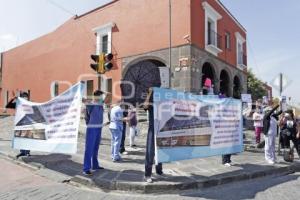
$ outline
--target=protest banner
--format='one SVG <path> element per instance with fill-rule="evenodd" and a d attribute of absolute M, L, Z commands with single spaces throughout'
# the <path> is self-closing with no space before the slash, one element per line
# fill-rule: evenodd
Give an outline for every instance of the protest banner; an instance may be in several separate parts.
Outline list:
<path fill-rule="evenodd" d="M 214 95 L 202 96 L 204 95 L 194 95 L 189 93 L 179 92 L 174 90 L 159 88 L 154 88 L 153 100 L 154 114 L 155 148 L 156 163 L 160 163 L 197 158 L 242 152 L 243 148 L 242 121 L 242 101 L 230 98 L 220 98 Z"/>
<path fill-rule="evenodd" d="M 21 149 L 55 153 L 70 153 L 68 154 L 76 153 L 77 149 L 77 142 L 80 118 L 82 97 L 83 93 L 83 83 L 78 83 L 60 95 L 45 103 L 36 103 L 28 101 L 22 98 L 17 98 L 16 117 L 15 115 L 13 146 L 14 149 Z"/>

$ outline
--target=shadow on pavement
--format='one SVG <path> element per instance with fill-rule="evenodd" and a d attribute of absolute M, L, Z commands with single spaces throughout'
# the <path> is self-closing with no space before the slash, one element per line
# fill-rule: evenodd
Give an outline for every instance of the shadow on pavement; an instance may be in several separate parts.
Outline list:
<path fill-rule="evenodd" d="M 223 186 L 219 186 L 212 188 L 203 190 L 199 190 L 199 192 L 195 192 L 195 191 L 187 193 L 181 193 L 180 196 L 187 197 L 195 197 L 208 199 L 229 200 L 237 200 L 250 199 L 254 199 L 258 193 L 268 190 L 268 189 L 281 184 L 295 180 L 299 178 L 299 175 L 287 175 L 289 176 L 272 177 L 261 179 L 252 180 L 247 182 L 240 183 L 236 183 L 229 185 Z M 286 194 L 288 194 L 288 191 L 286 191 Z M 279 198 L 281 197 L 276 197 Z"/>

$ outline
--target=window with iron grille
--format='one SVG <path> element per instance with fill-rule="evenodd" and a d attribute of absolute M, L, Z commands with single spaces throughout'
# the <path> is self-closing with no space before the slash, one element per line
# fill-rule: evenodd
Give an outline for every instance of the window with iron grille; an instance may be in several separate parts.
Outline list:
<path fill-rule="evenodd" d="M 231 49 L 231 36 L 229 32 L 226 32 L 225 35 L 225 48 L 227 49 Z"/>

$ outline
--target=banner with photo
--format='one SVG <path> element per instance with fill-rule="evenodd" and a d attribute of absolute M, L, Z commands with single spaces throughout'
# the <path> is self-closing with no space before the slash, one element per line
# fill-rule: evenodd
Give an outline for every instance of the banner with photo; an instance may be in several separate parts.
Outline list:
<path fill-rule="evenodd" d="M 83 83 L 78 83 L 60 95 L 45 103 L 36 103 L 28 101 L 22 98 L 18 98 L 17 103 L 15 120 L 14 125 L 14 129 L 13 148 L 18 149 L 30 150 L 55 153 L 65 153 L 72 154 L 77 152 L 77 142 L 80 119 L 83 90 Z"/>
<path fill-rule="evenodd" d="M 197 158 L 236 153 L 243 151 L 242 114 L 242 101 L 230 98 L 221 98 L 215 95 L 194 95 L 189 93 L 179 92 L 174 90 L 159 88 L 153 88 L 154 129 L 155 133 L 155 147 L 156 163 L 162 163 Z"/>

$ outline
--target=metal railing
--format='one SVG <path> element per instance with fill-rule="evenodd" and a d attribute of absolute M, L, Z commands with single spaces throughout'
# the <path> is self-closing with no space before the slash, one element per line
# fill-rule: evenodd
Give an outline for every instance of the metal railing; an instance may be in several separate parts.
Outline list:
<path fill-rule="evenodd" d="M 242 53 L 238 53 L 238 65 L 242 65 L 247 66 L 247 56 L 246 55 Z"/>
<path fill-rule="evenodd" d="M 222 38 L 219 34 L 212 30 L 209 30 L 208 33 L 208 38 L 207 45 L 212 45 L 220 49 L 222 48 L 221 42 L 222 44 Z"/>

